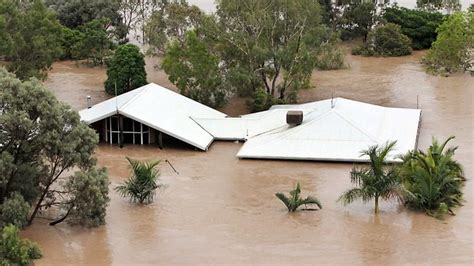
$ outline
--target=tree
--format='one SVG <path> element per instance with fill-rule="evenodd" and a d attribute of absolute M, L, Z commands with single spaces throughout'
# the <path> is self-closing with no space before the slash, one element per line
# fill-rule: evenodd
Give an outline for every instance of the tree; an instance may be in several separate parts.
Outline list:
<path fill-rule="evenodd" d="M 367 40 L 368 34 L 373 25 L 375 25 L 377 19 L 376 12 L 376 5 L 375 1 L 349 1 L 344 8 L 339 24 L 339 29 L 342 31 L 343 39 L 349 39 L 360 36 L 363 36 L 364 43 Z"/>
<path fill-rule="evenodd" d="M 169 2 L 162 4 L 161 8 L 154 11 L 146 22 L 144 29 L 145 36 L 150 48 L 149 52 L 153 54 L 162 54 L 164 51 L 168 41 L 177 41 L 181 44 L 183 44 L 186 38 L 186 32 L 197 28 L 204 16 L 203 12 L 197 7 L 193 5 L 188 5 L 187 1 L 177 0 L 173 0 Z"/>
<path fill-rule="evenodd" d="M 127 157 L 126 158 L 129 163 L 132 170 L 132 176 L 127 180 L 120 185 L 114 189 L 123 197 L 130 197 L 131 201 L 140 203 L 140 204 L 152 202 L 155 194 L 155 190 L 160 186 L 156 182 L 159 176 L 159 172 L 156 168 L 161 161 L 142 162 L 135 160 L 131 159 Z"/>
<path fill-rule="evenodd" d="M 436 40 L 422 61 L 426 65 L 429 72 L 436 74 L 448 74 L 463 71 L 467 69 L 473 64 L 472 53 L 474 46 L 474 12 L 458 12 L 447 17 L 447 19 L 441 24 L 437 30 L 438 35 Z"/>
<path fill-rule="evenodd" d="M 353 49 L 351 53 L 355 55 L 376 56 L 399 56 L 408 55 L 412 53 L 411 44 L 411 40 L 405 35 L 401 33 L 400 26 L 390 23 L 385 24 L 377 26 L 374 30 L 369 33 L 368 38 L 366 43 L 360 46 Z"/>
<path fill-rule="evenodd" d="M 47 209 L 52 208 L 61 209 L 72 205 L 85 211 L 87 206 L 79 201 L 75 201 L 77 193 L 82 193 L 90 190 L 102 194 L 102 198 L 107 198 L 107 191 L 91 181 L 87 186 L 65 186 L 71 178 L 78 182 L 83 179 L 83 175 L 68 176 L 67 172 L 75 168 L 80 172 L 90 173 L 95 167 L 96 162 L 93 153 L 98 141 L 98 137 L 94 130 L 89 128 L 85 123 L 81 122 L 78 113 L 69 106 L 60 102 L 36 79 L 22 82 L 4 69 L 0 68 L 0 123 L 0 204 L 4 204 L 15 192 L 20 194 L 32 207 L 28 221 L 30 224 L 38 214 Z M 90 204 L 96 204 L 96 199 L 88 196 Z M 104 180 L 101 184 L 108 182 L 106 175 L 100 175 Z"/>
<path fill-rule="evenodd" d="M 41 251 L 37 243 L 31 241 L 27 239 L 20 239 L 19 232 L 18 228 L 13 225 L 9 225 L 4 227 L 1 231 L 0 244 L 0 265 L 29 265 L 32 260 L 41 258 L 42 256 Z"/>
<path fill-rule="evenodd" d="M 30 205 L 26 202 L 21 194 L 17 193 L 12 193 L 9 198 L 6 199 L 3 204 L 0 204 L 0 229 L 9 224 L 14 225 L 19 228 L 24 228 L 27 224 L 28 218 L 28 214 L 30 209 Z"/>
<path fill-rule="evenodd" d="M 109 182 L 105 168 L 98 169 L 93 168 L 86 171 L 76 172 L 74 176 L 68 180 L 65 186 L 66 190 L 70 192 L 70 204 L 64 204 L 62 208 L 66 210 L 66 214 L 64 217 L 70 216 L 69 222 L 72 224 L 77 224 L 89 227 L 96 227 L 105 224 L 105 220 L 106 208 L 110 200 L 108 196 L 108 188 Z"/>
<path fill-rule="evenodd" d="M 71 48 L 71 54 L 73 58 L 79 59 L 83 59 L 85 58 L 91 60 L 93 65 L 101 65 L 105 63 L 106 58 L 110 56 L 114 48 L 114 44 L 111 39 L 111 33 L 107 29 L 108 19 L 96 19 L 98 20 L 93 20 L 77 28 L 80 33 L 75 32 L 74 34 L 77 34 L 77 41 Z"/>
<path fill-rule="evenodd" d="M 431 11 L 438 11 L 444 9 L 446 10 L 449 15 L 452 11 L 460 11 L 461 7 L 460 1 L 458 0 L 417 0 L 417 7 L 424 10 Z"/>
<path fill-rule="evenodd" d="M 377 145 L 370 147 L 368 150 L 362 151 L 362 155 L 369 157 L 369 165 L 361 167 L 354 167 L 351 172 L 351 183 L 355 184 L 356 187 L 348 190 L 341 195 L 338 201 L 342 201 L 344 205 L 350 204 L 357 199 L 362 199 L 363 202 L 368 202 L 374 199 L 375 201 L 374 213 L 379 213 L 379 199 L 389 200 L 390 199 L 395 198 L 402 202 L 403 188 L 400 183 L 395 167 L 392 165 L 386 165 L 386 157 L 393 149 L 396 143 L 397 142 L 391 142 L 381 147 Z"/>
<path fill-rule="evenodd" d="M 74 29 L 96 20 L 103 20 L 108 21 L 106 28 L 107 30 L 112 32 L 117 41 L 126 43 L 127 39 L 128 30 L 122 21 L 122 16 L 120 13 L 121 4 L 122 0 L 70 0 L 66 1 L 60 0 L 46 0 L 46 4 L 55 11 L 61 24 L 69 28 Z"/>
<path fill-rule="evenodd" d="M 77 29 L 71 29 L 67 27 L 63 26 L 62 28 L 61 41 L 62 52 L 60 58 L 60 59 L 64 60 L 73 59 L 83 59 L 82 57 L 88 55 L 83 51 L 78 51 L 79 46 L 82 46 L 82 44 L 78 45 L 78 43 L 81 43 L 86 37 L 83 32 Z"/>
<path fill-rule="evenodd" d="M 41 0 L 36 0 L 29 4 L 21 5 L 21 1 L 10 0 L 0 1 L 0 57 L 4 57 L 8 63 L 7 68 L 23 80 L 33 77 L 44 79 L 53 62 L 61 53 L 60 41 L 61 35 L 61 26 L 53 13 L 48 10 Z"/>
<path fill-rule="evenodd" d="M 176 85 L 182 94 L 206 105 L 213 107 L 221 107 L 225 102 L 229 93 L 228 86 L 223 78 L 224 74 L 222 70 L 219 66 L 219 59 L 208 50 L 205 43 L 199 39 L 195 31 L 188 31 L 185 39 L 182 43 L 176 40 L 170 44 L 166 50 L 165 55 L 161 66 L 168 76 L 171 82 Z"/>
<path fill-rule="evenodd" d="M 396 7 L 385 8 L 383 14 L 383 18 L 388 22 L 400 25 L 402 33 L 408 36 L 412 42 L 412 48 L 416 50 L 430 48 L 432 43 L 436 40 L 437 35 L 436 30 L 443 20 L 444 16 L 438 12 L 433 12 Z"/>
<path fill-rule="evenodd" d="M 314 197 L 310 196 L 309 196 L 304 199 L 300 198 L 301 191 L 299 182 L 298 182 L 295 189 L 289 192 L 289 197 L 282 193 L 276 193 L 275 196 L 283 202 L 287 208 L 289 212 L 294 212 L 302 205 L 314 205 L 318 206 L 319 209 L 322 209 L 322 206 L 319 200 Z"/>
<path fill-rule="evenodd" d="M 466 180 L 463 171 L 462 167 L 453 157 L 457 147 L 451 147 L 446 149 L 446 145 L 455 137 L 450 137 L 441 144 L 434 138 L 432 144 L 425 153 L 420 150 L 411 152 L 403 157 L 403 163 L 400 172 L 404 186 L 407 192 L 405 198 L 405 204 L 412 209 L 421 210 L 431 215 L 441 217 L 448 212 L 454 214 L 452 209 L 456 207 L 462 206 L 463 196 L 462 188 Z"/>
<path fill-rule="evenodd" d="M 108 77 L 104 84 L 106 92 L 111 95 L 115 95 L 115 88 L 117 91 L 117 95 L 124 93 L 147 84 L 145 66 L 144 56 L 138 47 L 132 44 L 126 44 L 118 47 L 113 56 L 107 64 L 108 67 L 107 72 Z"/>
<path fill-rule="evenodd" d="M 239 95 L 250 95 L 262 88 L 268 95 L 287 101 L 295 101 L 299 90 L 310 87 L 309 79 L 316 66 L 315 59 L 322 49 L 322 45 L 332 38 L 328 28 L 321 23 L 320 8 L 317 0 L 289 1 L 239 1 L 219 0 L 217 4 L 216 19 L 206 18 L 202 28 L 208 41 L 212 41 L 212 45 L 219 56 L 227 74 L 227 79 L 233 87 L 238 89 Z"/>

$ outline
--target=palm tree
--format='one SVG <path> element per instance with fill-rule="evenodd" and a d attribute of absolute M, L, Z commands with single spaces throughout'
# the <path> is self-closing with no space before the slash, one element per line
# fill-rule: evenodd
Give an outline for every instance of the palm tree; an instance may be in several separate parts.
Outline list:
<path fill-rule="evenodd" d="M 379 213 L 379 198 L 387 200 L 393 198 L 395 198 L 402 202 L 402 197 L 403 187 L 401 186 L 399 178 L 397 177 L 396 170 L 393 165 L 386 165 L 386 156 L 392 151 L 396 143 L 395 141 L 386 144 L 385 146 L 381 147 L 377 145 L 370 147 L 368 150 L 362 151 L 362 156 L 367 155 L 370 160 L 369 166 L 359 167 L 354 167 L 351 172 L 351 182 L 356 185 L 356 187 L 348 190 L 341 195 L 338 201 L 342 201 L 344 205 L 350 204 L 357 199 L 362 199 L 363 202 L 368 202 L 374 199 L 375 201 L 374 213 Z"/>
<path fill-rule="evenodd" d="M 132 176 L 127 180 L 120 185 L 114 189 L 123 197 L 129 197 L 133 202 L 146 203 L 152 203 L 155 193 L 155 191 L 159 186 L 156 182 L 159 176 L 159 171 L 155 168 L 161 161 L 156 161 L 142 162 L 126 157 L 130 165 L 132 172 Z"/>
<path fill-rule="evenodd" d="M 400 174 L 407 192 L 405 196 L 405 202 L 407 206 L 414 209 L 423 210 L 429 214 L 440 218 L 446 213 L 454 214 L 452 208 L 462 205 L 463 194 L 461 190 L 466 180 L 464 176 L 462 167 L 458 162 L 453 159 L 457 147 L 453 147 L 445 149 L 448 142 L 455 138 L 452 136 L 440 145 L 437 140 L 433 138 L 432 144 L 428 149 L 426 153 L 422 151 L 414 151 L 402 157 L 403 164 L 400 170 Z"/>
<path fill-rule="evenodd" d="M 303 200 L 300 196 L 301 191 L 299 182 L 297 185 L 295 189 L 289 192 L 290 196 L 291 197 L 287 197 L 285 194 L 281 193 L 276 193 L 275 196 L 279 199 L 285 204 L 288 209 L 289 212 L 295 212 L 299 206 L 304 205 L 313 204 L 317 205 L 322 210 L 322 206 L 319 200 L 314 197 L 310 196 L 309 196 L 304 199 Z"/>

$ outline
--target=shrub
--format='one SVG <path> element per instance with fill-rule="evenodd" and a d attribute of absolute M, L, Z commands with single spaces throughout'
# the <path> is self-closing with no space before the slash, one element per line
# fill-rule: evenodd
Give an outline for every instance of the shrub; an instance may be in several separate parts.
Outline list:
<path fill-rule="evenodd" d="M 286 101 L 272 96 L 262 89 L 257 89 L 253 96 L 253 100 L 249 103 L 251 107 L 252 112 L 256 112 L 268 110 L 272 105 L 278 104 L 282 104 L 286 103 Z"/>
<path fill-rule="evenodd" d="M 28 214 L 30 209 L 30 205 L 26 202 L 21 194 L 17 193 L 13 193 L 11 196 L 6 199 L 4 203 L 0 205 L 0 228 L 8 224 L 12 224 L 20 228 L 22 228 L 27 225 Z"/>
<path fill-rule="evenodd" d="M 282 193 L 276 193 L 275 196 L 283 202 L 287 208 L 289 212 L 294 212 L 302 205 L 315 205 L 319 207 L 319 209 L 322 209 L 322 206 L 319 200 L 314 197 L 310 196 L 309 196 L 305 198 L 304 199 L 300 197 L 301 191 L 300 185 L 301 184 L 297 183 L 296 188 L 293 190 L 289 192 L 289 197 Z"/>
<path fill-rule="evenodd" d="M 38 259 L 42 257 L 41 251 L 37 243 L 31 241 L 27 239 L 21 239 L 18 233 L 19 231 L 17 227 L 13 225 L 8 225 L 1 230 L 0 247 L 0 265 L 27 265 L 34 259 Z"/>
<path fill-rule="evenodd" d="M 159 176 L 159 172 L 156 168 L 161 161 L 142 162 L 135 160 L 128 158 L 126 158 L 129 163 L 132 170 L 132 176 L 122 184 L 116 187 L 115 189 L 120 195 L 124 197 L 128 196 L 132 201 L 142 203 L 152 203 L 155 193 L 155 191 L 159 186 L 156 182 Z"/>
<path fill-rule="evenodd" d="M 416 50 L 430 48 L 432 43 L 436 40 L 437 35 L 436 30 L 443 20 L 443 15 L 438 12 L 430 12 L 422 10 L 418 10 L 396 7 L 392 7 L 384 9 L 383 17 L 387 22 L 400 25 L 402 33 L 408 36 L 412 42 L 412 48 Z"/>
<path fill-rule="evenodd" d="M 399 56 L 408 55 L 412 53 L 411 42 L 409 38 L 405 35 L 401 33 L 400 26 L 392 23 L 387 23 L 387 24 L 378 26 L 368 35 L 367 42 L 361 46 L 357 47 L 352 50 L 352 54 L 356 55 L 375 56 Z"/>
<path fill-rule="evenodd" d="M 98 169 L 96 168 L 92 168 L 86 172 L 82 171 L 77 173 L 67 182 L 66 187 L 67 190 L 71 191 L 72 207 L 68 220 L 72 224 L 77 224 L 89 227 L 96 227 L 105 224 L 106 208 L 110 200 L 108 192 L 109 179 L 105 168 Z"/>
<path fill-rule="evenodd" d="M 461 190 L 466 180 L 463 173 L 462 167 L 453 157 L 457 147 L 453 147 L 445 149 L 448 142 L 455 137 L 451 137 L 441 144 L 433 138 L 432 144 L 426 152 L 420 151 L 414 151 L 403 157 L 403 163 L 401 167 L 400 172 L 406 192 L 405 199 L 405 204 L 410 208 L 424 211 L 428 214 L 438 217 L 442 217 L 446 213 L 454 214 L 452 208 L 457 207 L 462 205 L 463 194 Z"/>
<path fill-rule="evenodd" d="M 318 56 L 316 63 L 316 67 L 321 70 L 331 70 L 340 69 L 345 66 L 345 52 L 342 48 L 338 46 L 339 43 L 338 36 L 334 35 L 332 39 L 329 42 L 322 46 L 321 52 Z"/>

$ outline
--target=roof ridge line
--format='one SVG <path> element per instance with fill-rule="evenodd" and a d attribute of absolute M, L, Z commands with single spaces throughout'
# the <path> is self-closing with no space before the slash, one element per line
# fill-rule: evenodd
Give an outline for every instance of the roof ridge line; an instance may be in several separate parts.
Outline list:
<path fill-rule="evenodd" d="M 343 119 L 365 135 L 378 144 L 381 144 L 381 142 L 375 137 L 371 134 L 365 130 L 356 125 L 356 123 L 350 119 L 346 117 L 338 111 L 335 109 L 334 108 L 334 112 Z"/>
<path fill-rule="evenodd" d="M 135 100 L 136 100 L 136 98 L 145 92 L 148 87 L 146 87 L 152 83 L 150 83 L 141 88 L 143 90 L 139 92 L 134 96 L 126 102 L 121 106 L 119 108 L 117 105 L 117 111 L 122 108 L 124 108 L 129 105 L 129 104 Z M 139 87 L 138 89 L 140 89 Z M 118 97 L 117 95 L 116 97 Z"/>

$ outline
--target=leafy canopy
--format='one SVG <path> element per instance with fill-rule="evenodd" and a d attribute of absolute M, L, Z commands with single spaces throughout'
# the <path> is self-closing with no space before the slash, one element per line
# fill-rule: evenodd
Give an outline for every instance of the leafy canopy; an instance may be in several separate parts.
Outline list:
<path fill-rule="evenodd" d="M 27 239 L 21 239 L 19 235 L 19 229 L 13 225 L 7 225 L 0 230 L 0 265 L 29 265 L 32 260 L 41 258 L 42 256 L 41 251 L 37 243 L 31 241 Z"/>
<path fill-rule="evenodd" d="M 220 107 L 226 102 L 229 91 L 229 87 L 226 83 L 223 77 L 224 75 L 223 71 L 219 66 L 219 59 L 208 50 L 204 42 L 200 40 L 195 31 L 190 31 L 186 33 L 186 39 L 182 42 L 175 40 L 169 45 L 166 51 L 161 67 L 168 75 L 169 80 L 178 87 L 180 93 L 203 104 L 213 107 Z"/>
<path fill-rule="evenodd" d="M 6 58 L 8 70 L 16 74 L 18 78 L 25 80 L 31 77 L 36 77 L 42 79 L 46 78 L 47 72 L 51 66 L 54 59 L 58 58 L 61 53 L 60 41 L 61 35 L 61 25 L 52 12 L 48 10 L 41 0 L 35 0 L 30 3 L 26 3 L 22 4 L 22 1 L 8 0 L 0 1 L 0 57 Z"/>
<path fill-rule="evenodd" d="M 356 187 L 348 190 L 341 195 L 338 201 L 342 201 L 343 204 L 346 205 L 351 203 L 358 199 L 362 199 L 363 202 L 368 202 L 374 199 L 375 201 L 374 213 L 379 213 L 379 198 L 386 200 L 394 198 L 402 201 L 403 190 L 394 165 L 386 165 L 386 157 L 393 149 L 396 143 L 397 142 L 391 142 L 381 147 L 377 145 L 370 147 L 368 150 L 362 151 L 362 155 L 370 157 L 368 166 L 354 167 L 351 172 L 351 181 Z"/>
<path fill-rule="evenodd" d="M 406 205 L 411 208 L 424 211 L 429 214 L 441 217 L 448 212 L 454 214 L 452 208 L 457 207 L 462 205 L 463 195 L 462 188 L 466 180 L 463 171 L 462 167 L 453 157 L 457 147 L 446 148 L 446 145 L 455 137 L 450 137 L 441 144 L 434 138 L 432 144 L 426 152 L 418 150 L 410 153 L 403 157 L 403 163 L 400 172 L 404 185 L 408 193 L 405 198 Z"/>
<path fill-rule="evenodd" d="M 159 176 L 159 172 L 156 168 L 161 161 L 156 161 L 142 162 L 126 157 L 132 171 L 132 176 L 127 180 L 120 185 L 114 189 L 123 197 L 129 197 L 131 201 L 141 203 L 149 203 L 153 202 L 155 191 L 159 186 L 156 182 Z"/>
<path fill-rule="evenodd" d="M 103 186 L 108 183 L 106 174 L 99 175 L 102 182 L 91 182 L 84 186 L 66 186 L 68 180 L 74 179 L 74 182 L 85 182 L 84 175 L 68 176 L 68 171 L 76 169 L 80 172 L 87 172 L 94 171 L 96 161 L 93 153 L 98 141 L 98 135 L 84 123 L 80 121 L 79 114 L 69 106 L 60 102 L 36 79 L 23 82 L 15 78 L 13 74 L 7 72 L 4 68 L 0 68 L 0 201 L 0 205 L 7 204 L 18 192 L 32 206 L 28 222 L 31 223 L 37 215 L 50 208 L 60 209 L 72 209 L 87 212 L 87 208 L 100 208 L 92 205 L 98 203 L 94 197 L 88 197 L 89 205 L 80 203 L 75 195 L 90 190 L 96 191 L 103 199 L 107 198 L 107 191 Z M 101 208 L 104 213 L 90 219 L 103 217 L 106 208 Z M 63 219 L 71 220 L 75 218 L 66 216 L 71 212 L 67 212 Z"/>
<path fill-rule="evenodd" d="M 144 56 L 138 47 L 132 44 L 126 44 L 118 47 L 113 56 L 107 64 L 107 79 L 104 84 L 106 92 L 111 95 L 115 95 L 115 88 L 117 91 L 117 95 L 127 92 L 147 84 L 145 66 Z"/>
<path fill-rule="evenodd" d="M 401 31 L 400 26 L 392 23 L 386 23 L 388 24 L 378 26 L 369 33 L 367 40 L 367 42 L 360 46 L 353 49 L 351 53 L 355 55 L 374 56 L 399 56 L 408 55 L 412 53 L 411 44 L 411 40 L 405 35 Z"/>
<path fill-rule="evenodd" d="M 443 20 L 444 16 L 438 12 L 431 12 L 423 10 L 414 10 L 396 6 L 394 7 L 385 8 L 383 12 L 383 18 L 388 22 L 400 25 L 402 33 L 408 36 L 412 42 L 412 48 L 416 50 L 430 48 L 432 43 L 436 40 L 437 35 L 436 30 Z"/>
<path fill-rule="evenodd" d="M 319 209 L 322 209 L 322 206 L 320 202 L 317 198 L 310 196 L 307 197 L 303 199 L 300 195 L 301 193 L 300 183 L 298 182 L 295 189 L 289 192 L 289 197 L 282 193 L 276 193 L 275 196 L 283 202 L 287 208 L 289 212 L 295 212 L 298 208 L 299 207 L 303 205 L 314 205 L 318 206 Z"/>
<path fill-rule="evenodd" d="M 436 74 L 446 74 L 464 71 L 473 65 L 474 37 L 474 12 L 457 12 L 447 17 L 437 30 L 438 35 L 436 41 L 433 43 L 431 48 L 423 59 L 423 63 L 427 66 L 428 72 Z"/>

